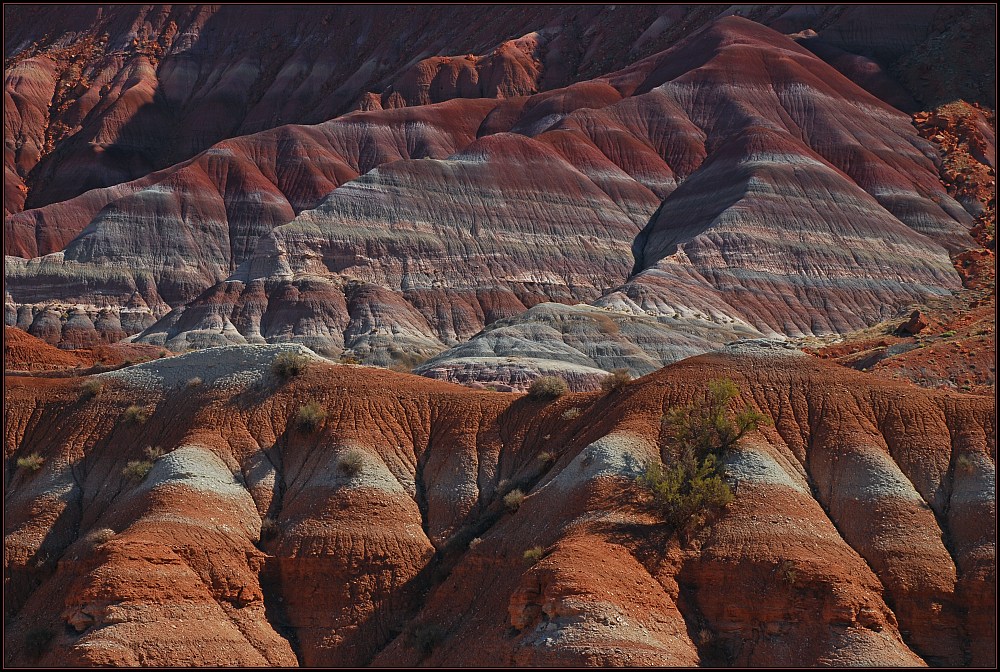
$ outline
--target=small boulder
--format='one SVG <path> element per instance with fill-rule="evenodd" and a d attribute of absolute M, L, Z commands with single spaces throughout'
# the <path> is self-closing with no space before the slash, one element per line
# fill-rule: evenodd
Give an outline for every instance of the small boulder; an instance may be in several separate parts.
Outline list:
<path fill-rule="evenodd" d="M 901 325 L 900 330 L 903 333 L 914 335 L 918 334 L 927 327 L 929 323 L 925 315 L 920 311 L 916 309 L 910 316 L 908 321 Z"/>

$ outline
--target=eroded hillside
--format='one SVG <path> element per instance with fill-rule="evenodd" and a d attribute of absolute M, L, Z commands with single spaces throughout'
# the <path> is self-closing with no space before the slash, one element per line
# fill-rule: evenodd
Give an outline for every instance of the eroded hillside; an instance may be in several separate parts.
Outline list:
<path fill-rule="evenodd" d="M 424 378 L 314 360 L 303 374 L 285 381 L 270 371 L 275 356 L 300 346 L 234 346 L 163 359 L 85 378 L 7 377 L 5 436 L 5 663 L 146 665 L 551 664 L 632 665 L 995 665 L 995 415 L 992 398 L 922 390 L 838 367 L 774 345 L 745 343 L 716 354 L 685 360 L 610 393 L 569 394 L 548 403 L 505 393 L 477 392 Z M 726 377 L 739 384 L 743 400 L 773 420 L 725 458 L 736 497 L 718 521 L 682 543 L 652 514 L 635 479 L 646 463 L 668 454 L 662 416 L 674 406 L 701 399 L 709 380 Z M 14 464 L 34 451 L 43 461 L 37 472 Z M 515 488 L 527 494 L 515 511 L 503 499 Z M 542 555 L 534 565 L 521 556 L 538 545 Z M 152 466 L 143 480 L 129 462 Z M 164 456 L 150 460 L 144 448 L 159 447 Z"/>

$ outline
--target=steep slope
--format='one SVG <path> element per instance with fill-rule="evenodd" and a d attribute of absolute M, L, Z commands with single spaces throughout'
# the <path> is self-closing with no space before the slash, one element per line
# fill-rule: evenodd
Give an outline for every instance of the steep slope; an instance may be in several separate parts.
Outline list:
<path fill-rule="evenodd" d="M 612 394 L 569 394 L 550 404 L 508 394 L 474 392 L 428 379 L 314 361 L 303 375 L 283 383 L 268 371 L 274 357 L 298 345 L 216 348 L 100 375 L 106 389 L 98 399 L 80 399 L 79 380 L 6 378 L 5 469 L 5 664 L 474 665 L 478 664 L 705 665 L 995 665 L 995 416 L 992 398 L 925 391 L 878 379 L 787 351 L 747 345 L 675 364 Z M 726 457 L 737 499 L 712 526 L 680 545 L 646 508 L 633 477 L 653 458 L 670 459 L 661 416 L 674 406 L 701 399 L 708 380 L 729 376 L 743 389 L 742 399 L 774 420 Z M 166 450 L 143 480 L 122 474 L 149 444 Z M 325 411 L 312 433 L 297 418 L 310 400 Z M 45 460 L 38 471 L 13 468 L 13 461 L 34 452 Z M 513 487 L 528 494 L 515 512 L 502 499 Z M 125 409 L 138 398 L 147 406 L 148 419 Z M 534 545 L 544 550 L 536 565 L 521 558 Z"/>
<path fill-rule="evenodd" d="M 755 332 L 797 334 L 840 332 L 875 322 L 916 300 L 945 293 L 960 284 L 945 251 L 969 246 L 971 217 L 939 184 L 932 146 L 918 136 L 906 116 L 889 108 L 789 39 L 742 18 L 716 22 L 670 50 L 603 79 L 511 101 L 458 101 L 403 110 L 356 114 L 310 129 L 289 127 L 229 142 L 161 175 L 61 204 L 79 214 L 53 220 L 88 227 L 58 255 L 8 264 L 8 288 L 19 325 L 29 331 L 57 282 L 64 302 L 98 307 L 141 299 L 155 318 L 184 303 L 141 337 L 173 349 L 230 342 L 292 340 L 384 365 L 408 350 L 424 357 L 466 339 L 496 319 L 510 317 L 542 301 L 592 302 L 622 313 L 702 319 Z M 42 218 L 27 212 L 7 222 L 43 230 Z M 200 235 L 208 224 L 212 246 Z"/>

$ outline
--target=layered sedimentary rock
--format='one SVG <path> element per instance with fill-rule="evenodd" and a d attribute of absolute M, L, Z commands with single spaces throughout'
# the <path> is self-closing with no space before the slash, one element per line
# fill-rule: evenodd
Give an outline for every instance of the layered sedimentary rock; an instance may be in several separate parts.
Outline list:
<path fill-rule="evenodd" d="M 988 44 L 996 16 L 988 8 L 912 6 L 888 13 L 863 7 L 698 6 L 516 7 L 483 9 L 470 7 L 409 8 L 391 12 L 345 7 L 291 7 L 277 15 L 270 8 L 155 6 L 57 8 L 15 7 L 5 9 L 5 213 L 71 198 L 88 189 L 120 183 L 188 158 L 219 140 L 288 123 L 318 123 L 348 111 L 440 102 L 452 98 L 507 97 L 556 88 L 603 74 L 668 47 L 718 16 L 741 15 L 785 33 L 798 33 L 809 48 L 861 85 L 908 111 L 913 99 L 930 106 L 960 98 L 995 105 Z"/>
<path fill-rule="evenodd" d="M 658 317 L 613 311 L 585 304 L 570 306 L 544 302 L 516 316 L 496 321 L 467 342 L 449 349 L 415 368 L 414 372 L 429 377 L 472 385 L 488 385 L 503 390 L 524 390 L 539 376 L 555 375 L 564 379 L 575 391 L 595 390 L 608 371 L 627 368 L 633 375 L 644 375 L 676 361 L 716 349 L 739 338 L 752 338 L 761 334 L 745 325 L 724 326 L 705 320 Z"/>
<path fill-rule="evenodd" d="M 60 255 L 12 265 L 10 288 L 15 303 L 34 303 L 47 277 L 58 277 L 75 303 L 90 304 L 95 284 L 109 304 L 138 293 L 161 313 L 185 303 L 141 338 L 173 347 L 293 339 L 334 354 L 342 348 L 365 361 L 387 363 L 390 348 L 427 355 L 465 340 L 496 319 L 512 316 L 541 301 L 590 302 L 618 311 L 713 321 L 766 333 L 795 334 L 840 332 L 885 318 L 906 304 L 959 286 L 946 251 L 968 246 L 971 216 L 945 192 L 937 178 L 933 147 L 921 139 L 904 116 L 862 90 L 802 47 L 752 22 L 731 17 L 712 25 L 672 49 L 603 79 L 511 101 L 468 101 L 351 115 L 314 128 L 290 127 L 222 144 L 186 165 L 103 193 L 112 200 L 86 225 L 96 192 L 81 198 L 77 226 L 88 226 Z M 317 292 L 330 299 L 282 306 L 275 322 L 273 296 Z M 375 306 L 350 308 L 351 283 L 367 284 Z M 146 278 L 104 278 L 111 270 L 141 266 L 151 269 Z M 172 232 L 167 240 L 146 235 L 152 229 Z M 98 279 L 73 283 L 74 273 Z M 215 281 L 225 281 L 196 298 Z"/>
<path fill-rule="evenodd" d="M 995 412 L 990 398 L 917 390 L 776 348 L 745 344 L 675 364 L 613 393 L 568 394 L 550 403 L 502 393 L 477 392 L 417 377 L 313 361 L 304 374 L 284 382 L 270 371 L 275 356 L 299 346 L 230 346 L 142 364 L 98 376 L 104 391 L 96 398 L 81 396 L 80 380 L 7 377 L 5 456 L 10 461 L 37 452 L 42 465 L 5 471 L 5 663 L 23 664 L 466 665 L 970 665 L 995 665 Z M 703 399 L 708 380 L 731 377 L 742 390 L 741 400 L 773 420 L 725 457 L 736 499 L 712 525 L 681 543 L 652 513 L 634 479 L 648 462 L 671 455 L 660 418 L 673 407 Z M 527 495 L 516 511 L 502 500 L 515 487 Z M 319 408 L 310 432 L 300 409 L 313 401 Z M 149 418 L 126 408 L 141 398 Z M 145 478 L 129 464 L 149 459 Z M 538 546 L 534 565 L 523 556 Z"/>

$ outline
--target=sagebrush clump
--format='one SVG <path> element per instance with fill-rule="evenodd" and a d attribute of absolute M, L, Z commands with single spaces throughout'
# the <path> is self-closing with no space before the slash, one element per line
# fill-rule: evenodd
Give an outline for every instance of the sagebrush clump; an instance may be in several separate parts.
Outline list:
<path fill-rule="evenodd" d="M 16 463 L 18 467 L 31 472 L 36 472 L 40 470 L 44 464 L 45 458 L 41 456 L 36 451 L 26 456 L 17 459 Z"/>
<path fill-rule="evenodd" d="M 132 424 L 143 425 L 149 418 L 149 411 L 146 409 L 137 405 L 130 405 L 125 411 L 122 417 L 124 422 Z"/>
<path fill-rule="evenodd" d="M 544 376 L 533 381 L 528 390 L 528 397 L 535 400 L 548 400 L 560 397 L 568 392 L 568 384 L 562 379 L 555 376 Z"/>
<path fill-rule="evenodd" d="M 519 489 L 514 489 L 505 495 L 503 499 L 506 508 L 512 512 L 517 511 L 525 499 L 525 494 Z"/>
<path fill-rule="evenodd" d="M 123 475 L 131 480 L 141 482 L 146 478 L 152 469 L 155 462 L 166 453 L 161 446 L 147 446 L 142 450 L 147 459 L 129 461 L 123 469 Z"/>
<path fill-rule="evenodd" d="M 303 354 L 291 352 L 283 352 L 276 357 L 272 363 L 271 368 L 272 372 L 282 380 L 286 380 L 292 377 L 300 375 L 305 372 L 308 367 L 310 361 L 309 357 Z"/>
<path fill-rule="evenodd" d="M 81 393 L 81 399 L 86 400 L 98 397 L 102 392 L 104 387 L 102 381 L 93 378 L 84 382 L 80 387 Z"/>
<path fill-rule="evenodd" d="M 664 418 L 669 454 L 673 459 L 668 466 L 653 462 L 639 479 L 652 496 L 653 502 L 663 519 L 674 529 L 685 532 L 693 530 L 717 513 L 734 499 L 733 492 L 724 479 L 723 454 L 745 435 L 767 421 L 763 415 L 748 406 L 730 418 L 729 404 L 739 393 L 737 386 L 730 380 L 723 379 L 710 382 L 703 402 L 672 409 Z"/>
<path fill-rule="evenodd" d="M 129 479 L 140 482 L 146 478 L 150 472 L 153 466 L 153 462 L 149 460 L 132 460 L 127 462 L 126 466 L 122 469 L 122 474 Z"/>
<path fill-rule="evenodd" d="M 326 411 L 318 402 L 312 401 L 300 407 L 297 413 L 296 419 L 296 423 L 299 429 L 304 432 L 309 433 L 315 432 L 319 427 L 326 416 Z"/>
<path fill-rule="evenodd" d="M 601 389 L 606 393 L 620 390 L 627 386 L 631 381 L 632 377 L 628 370 L 629 369 L 619 368 L 610 373 L 601 380 Z"/>
<path fill-rule="evenodd" d="M 361 472 L 364 464 L 364 455 L 360 450 L 352 449 L 341 456 L 338 462 L 338 467 L 341 472 L 348 476 L 355 476 Z"/>
<path fill-rule="evenodd" d="M 535 546 L 530 549 L 526 550 L 523 555 L 523 558 L 530 563 L 533 564 L 537 563 L 544 555 L 544 549 L 540 546 Z"/>

